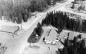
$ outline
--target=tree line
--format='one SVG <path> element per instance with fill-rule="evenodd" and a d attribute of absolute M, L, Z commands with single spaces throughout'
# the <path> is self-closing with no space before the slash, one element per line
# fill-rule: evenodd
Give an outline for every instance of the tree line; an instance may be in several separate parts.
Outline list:
<path fill-rule="evenodd" d="M 65 46 L 61 49 L 57 49 L 59 50 L 55 52 L 58 54 L 86 54 L 86 42 L 85 44 L 86 39 L 82 39 L 81 34 L 77 35 L 76 38 L 75 36 L 73 40 L 70 40 L 68 36 L 62 44 Z"/>
<path fill-rule="evenodd" d="M 53 12 L 47 13 L 47 17 L 46 15 L 45 19 L 42 20 L 42 25 L 51 25 L 57 28 L 58 28 L 58 32 L 60 32 L 64 29 L 75 31 L 80 32 L 86 32 L 86 20 L 82 20 L 82 24 L 80 24 L 80 20 L 70 18 L 67 14 L 66 12 L 56 11 L 58 12 L 51 11 Z"/>
<path fill-rule="evenodd" d="M 36 11 L 41 12 L 48 8 L 48 6 L 54 5 L 59 1 L 60 2 L 65 0 L 40 0 L 39 2 L 35 0 L 32 0 L 31 3 L 31 4 L 28 8 L 31 12 L 35 12 Z"/>
<path fill-rule="evenodd" d="M 41 37 L 43 32 L 42 25 L 39 23 L 38 22 L 36 29 L 35 27 L 32 33 L 28 39 L 27 40 L 28 43 L 35 43 L 39 41 Z"/>
<path fill-rule="evenodd" d="M 6 6 L 6 8 L 0 8 L 0 10 L 1 12 L 0 12 L 0 16 L 7 16 L 9 19 L 6 20 L 11 21 L 15 23 L 21 24 L 22 22 L 27 22 L 28 20 L 31 17 L 31 14 L 32 12 L 36 12 L 37 11 L 37 12 L 41 12 L 47 9 L 47 8 L 49 8 L 49 6 L 54 5 L 55 5 L 58 0 L 25 0 L 26 3 L 23 2 L 23 3 L 18 5 L 17 4 L 14 4 L 14 5 L 13 4 L 10 4 L 10 5 Z M 62 1 L 62 0 L 59 0 L 59 1 Z M 24 4 L 23 4 L 24 3 Z M 30 3 L 30 4 L 29 4 Z"/>

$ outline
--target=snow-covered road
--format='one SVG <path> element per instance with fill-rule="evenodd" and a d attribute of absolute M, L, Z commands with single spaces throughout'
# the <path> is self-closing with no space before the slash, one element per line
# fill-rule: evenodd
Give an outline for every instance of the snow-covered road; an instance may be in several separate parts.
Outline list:
<path fill-rule="evenodd" d="M 30 43 L 27 44 L 26 42 L 27 41 L 27 37 L 28 39 L 33 30 L 36 26 L 39 21 L 40 23 L 42 19 L 45 18 L 47 13 L 53 11 L 60 11 L 58 10 L 69 12 L 75 13 L 74 12 L 66 9 L 65 6 L 66 5 L 72 2 L 72 0 L 69 0 L 66 2 L 58 5 L 57 3 L 54 7 L 52 7 L 47 11 L 43 13 L 38 13 L 37 16 L 34 21 L 33 20 L 31 24 L 28 25 L 30 26 L 26 25 L 27 29 L 25 33 L 27 33 L 25 35 L 20 38 L 20 42 L 22 42 L 22 44 L 21 49 L 23 46 L 23 48 Z M 77 12 L 76 14 L 78 14 Z M 24 26 L 23 28 L 25 28 Z M 24 44 L 25 42 L 26 44 Z M 30 53 L 29 51 L 28 53 Z M 24 25 L 24 24 L 23 23 L 23 25 Z"/>
<path fill-rule="evenodd" d="M 18 26 L 22 26 L 22 30 L 23 29 L 25 30 L 23 31 L 19 34 L 18 33 L 19 37 L 20 38 L 7 40 L 7 43 L 10 48 L 9 48 L 5 54 L 21 54 L 19 53 L 23 52 L 24 48 L 25 47 L 29 45 L 29 43 L 27 43 L 27 40 L 33 31 L 33 30 L 37 25 L 37 23 L 42 21 L 43 18 L 45 18 L 47 13 L 55 10 L 55 11 L 62 10 L 62 6 L 63 7 L 71 2 L 73 0 L 68 0 L 67 2 L 59 4 L 60 5 L 57 4 L 54 6 L 50 8 L 45 12 L 39 13 L 32 17 L 32 19 L 26 23 L 23 23 Z M 15 26 L 17 24 L 12 24 Z M 28 52 L 29 54 L 31 53 L 29 52 Z M 63 10 L 64 10 L 64 9 L 63 8 Z M 2 22 L 2 24 L 3 24 L 3 23 Z"/>
<path fill-rule="evenodd" d="M 29 29 L 32 25 L 36 23 L 41 22 L 42 19 L 45 18 L 47 13 L 54 11 L 62 10 L 62 8 L 63 7 L 68 4 L 72 2 L 74 0 L 68 0 L 67 2 L 59 4 L 58 3 L 54 6 L 50 8 L 45 12 L 39 13 L 32 17 L 33 18 L 36 18 L 34 20 L 26 23 L 22 24 L 22 28 L 25 29 Z M 63 9 L 64 12 L 66 10 L 64 9 Z M 37 17 L 35 17 L 35 16 L 36 16 Z M 31 24 L 30 25 L 30 23 L 31 23 Z"/>
<path fill-rule="evenodd" d="M 45 18 L 47 13 L 55 10 L 57 11 L 62 8 L 60 7 L 63 6 L 64 6 L 70 3 L 72 1 L 70 0 L 66 2 L 58 5 L 56 5 L 53 7 L 52 7 L 47 11 L 43 13 L 39 13 L 36 15 L 38 15 L 34 21 L 29 25 L 28 30 L 26 30 L 26 35 L 22 36 L 20 40 L 20 41 L 24 41 L 22 42 L 23 44 L 21 45 L 25 46 L 23 45 L 27 46 L 24 44 L 27 40 L 27 37 L 28 39 L 33 30 L 36 26 L 39 21 L 40 23 L 42 19 Z"/>

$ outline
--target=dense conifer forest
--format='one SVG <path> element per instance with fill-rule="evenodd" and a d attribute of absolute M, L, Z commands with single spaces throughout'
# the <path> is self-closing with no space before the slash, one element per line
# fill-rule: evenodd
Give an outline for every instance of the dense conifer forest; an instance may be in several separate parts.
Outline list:
<path fill-rule="evenodd" d="M 58 54 L 86 54 L 86 44 L 85 46 L 86 42 L 85 44 L 86 39 L 82 39 L 81 35 L 79 34 L 76 38 L 75 36 L 73 40 L 69 40 L 69 37 L 67 37 L 67 40 L 66 38 L 63 44 L 64 45 L 63 49 L 57 49 L 59 50 L 55 52 Z"/>
<path fill-rule="evenodd" d="M 80 32 L 86 32 L 86 22 L 85 24 L 86 20 L 82 20 L 82 24 L 80 24 L 80 20 L 76 20 L 79 18 L 74 19 L 69 17 L 67 13 L 65 12 L 58 11 L 56 12 L 52 11 L 54 12 L 47 13 L 47 17 L 46 15 L 45 19 L 42 20 L 42 25 L 51 25 L 59 29 L 57 30 L 60 32 L 64 29 L 75 31 Z"/>
<path fill-rule="evenodd" d="M 31 43 L 35 43 L 39 41 L 41 37 L 43 32 L 42 25 L 39 23 L 38 23 L 36 28 L 35 28 L 30 36 L 27 41 L 27 42 Z"/>

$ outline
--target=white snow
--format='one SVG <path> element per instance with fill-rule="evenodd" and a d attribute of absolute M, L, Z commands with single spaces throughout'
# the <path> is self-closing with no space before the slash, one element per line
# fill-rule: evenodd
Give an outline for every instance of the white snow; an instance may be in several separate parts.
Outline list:
<path fill-rule="evenodd" d="M 50 54 L 50 53 L 53 54 L 50 52 L 50 53 L 48 53 L 48 48 L 46 48 L 46 46 L 42 46 L 42 44 L 38 44 L 40 46 L 41 45 L 41 48 L 37 50 L 34 50 L 34 49 L 28 47 L 28 43 L 26 42 L 28 37 L 29 38 L 30 35 L 37 24 L 38 22 L 41 22 L 43 18 L 45 18 L 46 14 L 49 12 L 56 10 L 55 11 L 58 11 L 61 10 L 61 11 L 68 11 L 68 10 L 65 9 L 64 6 L 70 3 L 72 0 L 69 0 L 66 2 L 61 4 L 57 4 L 54 7 L 51 7 L 50 9 L 46 11 L 47 12 L 37 13 L 35 16 L 32 16 L 30 20 L 28 20 L 28 22 L 25 23 L 22 23 L 22 24 L 16 24 L 11 22 L 8 22 L 3 20 L 0 20 L 0 26 L 4 26 L 5 24 L 6 26 L 18 26 L 24 30 L 25 30 L 19 34 L 20 37 L 16 39 L 8 39 L 6 40 L 7 43 L 6 43 L 10 47 L 9 50 L 6 52 L 6 54 L 21 54 L 23 51 L 24 53 L 28 54 L 29 52 L 30 54 L 35 54 L 36 53 L 36 54 L 41 54 L 42 52 L 41 51 L 43 51 L 44 54 Z M 27 51 L 24 51 L 26 45 L 28 48 Z M 0 27 L 0 29 L 3 29 Z M 32 52 L 32 50 L 34 51 Z M 46 50 L 44 51 L 44 50 Z M 70 11 L 69 11 L 70 12 Z M 73 12 L 74 13 L 74 12 Z M 20 52 L 21 52 L 21 53 Z M 38 52 L 38 53 L 37 53 Z"/>

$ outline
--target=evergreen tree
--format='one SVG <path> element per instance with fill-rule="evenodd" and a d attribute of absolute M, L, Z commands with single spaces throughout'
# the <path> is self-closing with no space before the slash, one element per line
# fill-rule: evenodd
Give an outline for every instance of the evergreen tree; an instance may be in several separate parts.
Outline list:
<path fill-rule="evenodd" d="M 35 27 L 32 33 L 28 39 L 27 42 L 31 43 L 35 43 L 39 41 L 42 35 L 43 30 L 41 25 L 42 24 L 38 23 L 36 29 Z"/>

